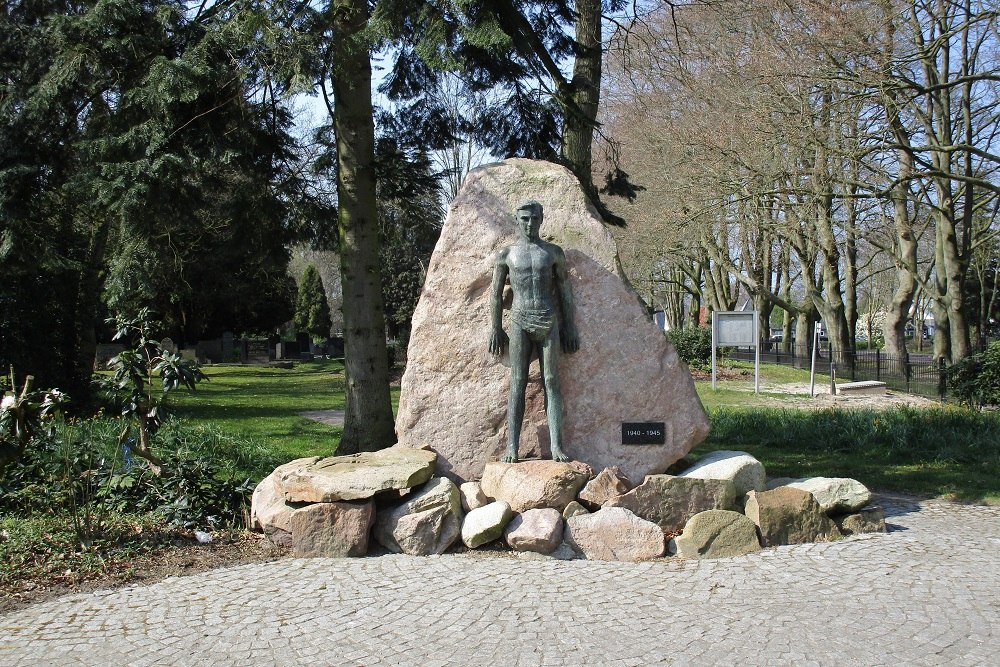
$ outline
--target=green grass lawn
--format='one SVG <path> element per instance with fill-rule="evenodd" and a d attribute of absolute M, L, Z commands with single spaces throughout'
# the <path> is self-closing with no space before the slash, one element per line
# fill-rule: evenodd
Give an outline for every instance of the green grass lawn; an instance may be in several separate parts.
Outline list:
<path fill-rule="evenodd" d="M 763 462 L 770 477 L 839 476 L 856 478 L 876 490 L 1000 504 L 1000 413 L 978 412 L 952 405 L 915 408 L 860 409 L 837 407 L 802 409 L 803 403 L 809 401 L 809 371 L 774 365 L 761 365 L 761 384 L 803 384 L 802 391 L 795 394 L 762 392 L 753 394 L 753 365 L 741 362 L 733 365 L 737 371 L 745 374 L 738 379 L 719 381 L 714 391 L 709 380 L 696 381 L 696 389 L 712 420 L 712 430 L 707 440 L 688 455 L 689 460 L 718 448 L 747 451 Z M 829 377 L 817 376 L 817 392 L 828 392 Z"/>
<path fill-rule="evenodd" d="M 291 369 L 244 366 L 214 366 L 205 368 L 209 381 L 200 383 L 196 392 L 180 391 L 170 394 L 171 411 L 180 418 L 201 424 L 208 424 L 253 442 L 269 451 L 274 462 L 278 463 L 305 456 L 331 454 L 339 443 L 341 429 L 300 416 L 302 412 L 321 410 L 344 410 L 344 377 L 342 361 L 319 361 L 298 363 Z"/>
<path fill-rule="evenodd" d="M 716 449 L 737 449 L 750 452 L 764 463 L 769 476 L 844 476 L 856 478 L 877 490 L 1000 503 L 1000 414 L 978 413 L 955 407 L 871 409 L 797 409 L 809 394 L 752 393 L 752 365 L 740 364 L 736 367 L 750 374 L 719 382 L 719 389 L 712 391 L 710 381 L 698 381 L 695 386 L 713 421 L 711 436 L 690 457 Z M 208 367 L 210 382 L 202 383 L 196 393 L 177 392 L 170 398 L 176 414 L 190 423 L 208 425 L 249 440 L 265 455 L 248 473 L 257 479 L 275 465 L 302 456 L 331 454 L 339 441 L 340 430 L 300 416 L 303 411 L 343 409 L 343 367 L 340 361 L 316 361 L 298 364 L 292 369 L 228 366 Z M 808 371 L 766 364 L 761 367 L 761 384 L 808 384 Z M 393 400 L 398 402 L 398 390 L 393 390 Z"/>

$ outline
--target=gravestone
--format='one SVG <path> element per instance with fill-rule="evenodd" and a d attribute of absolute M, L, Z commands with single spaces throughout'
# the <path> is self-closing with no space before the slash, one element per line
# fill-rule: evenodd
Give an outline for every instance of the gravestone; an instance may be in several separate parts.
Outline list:
<path fill-rule="evenodd" d="M 270 345 L 268 339 L 264 338 L 248 338 L 243 340 L 243 363 L 251 365 L 266 365 L 270 360 Z"/>
<path fill-rule="evenodd" d="M 102 344 L 98 343 L 96 347 L 93 369 L 97 371 L 107 370 L 111 360 L 125 350 L 125 346 L 121 344 Z"/>
<path fill-rule="evenodd" d="M 209 339 L 207 340 L 199 340 L 196 347 L 198 361 L 201 363 L 217 363 L 222 361 L 222 339 Z"/>
<path fill-rule="evenodd" d="M 166 337 L 160 341 L 160 347 L 164 352 L 168 352 L 172 354 L 176 354 L 178 350 L 177 346 L 171 338 Z"/>
<path fill-rule="evenodd" d="M 222 334 L 221 341 L 221 345 L 222 361 L 227 363 L 237 361 L 236 352 L 234 346 L 234 335 L 232 331 L 227 331 Z"/>
<path fill-rule="evenodd" d="M 623 281 L 615 243 L 570 171 L 550 163 L 514 159 L 472 171 L 452 205 L 429 265 L 426 281 L 415 312 L 396 424 L 397 435 L 403 446 L 430 445 L 439 455 L 437 472 L 461 482 L 480 478 L 487 462 L 499 460 L 506 446 L 506 418 L 510 363 L 507 354 L 496 358 L 488 352 L 490 287 L 496 252 L 516 239 L 514 210 L 525 199 L 536 199 L 545 207 L 540 237 L 565 249 L 581 350 L 561 357 L 558 368 L 564 403 L 564 449 L 571 458 L 598 470 L 617 465 L 626 477 L 636 480 L 663 471 L 707 435 L 709 425 L 687 368 L 649 317 L 635 294 Z M 549 457 L 548 431 L 538 365 L 532 361 L 518 458 Z M 663 423 L 662 444 L 622 444 L 622 423 Z M 510 330 L 506 310 L 504 328 Z"/>

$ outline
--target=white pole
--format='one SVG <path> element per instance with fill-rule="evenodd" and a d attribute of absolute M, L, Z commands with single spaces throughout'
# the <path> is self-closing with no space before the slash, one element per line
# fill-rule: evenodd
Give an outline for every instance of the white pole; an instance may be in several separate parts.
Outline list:
<path fill-rule="evenodd" d="M 814 332 L 814 343 L 812 351 L 811 360 L 810 383 L 810 396 L 814 397 L 816 359 L 820 333 L 818 327 Z"/>
<path fill-rule="evenodd" d="M 755 333 L 754 337 L 756 342 L 755 351 L 755 394 L 759 394 L 760 376 L 759 378 L 760 362 L 760 348 L 761 344 L 759 326 L 759 316 L 756 310 L 754 311 Z"/>
<path fill-rule="evenodd" d="M 711 329 L 712 331 L 712 389 L 716 391 L 716 332 L 717 320 L 716 313 L 712 312 L 712 325 Z"/>

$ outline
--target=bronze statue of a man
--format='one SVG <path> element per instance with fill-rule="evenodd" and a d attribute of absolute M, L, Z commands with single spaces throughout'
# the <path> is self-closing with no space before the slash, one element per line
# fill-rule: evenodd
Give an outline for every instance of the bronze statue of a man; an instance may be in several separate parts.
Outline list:
<path fill-rule="evenodd" d="M 539 239 L 539 231 L 543 217 L 542 205 L 536 201 L 527 201 L 515 211 L 520 237 L 518 242 L 501 250 L 496 259 L 491 291 L 492 330 L 489 343 L 489 351 L 498 356 L 510 345 L 511 377 L 508 407 L 508 447 L 501 461 L 510 463 L 518 461 L 518 449 L 525 405 L 525 393 L 532 350 L 537 350 L 544 383 L 545 406 L 549 428 L 552 458 L 557 461 L 569 461 L 562 447 L 562 399 L 559 385 L 558 366 L 559 348 L 568 353 L 575 353 L 580 346 L 574 320 L 574 304 L 568 280 L 565 255 L 560 246 Z M 502 307 L 504 286 L 508 279 L 513 293 L 509 339 L 502 327 Z"/>

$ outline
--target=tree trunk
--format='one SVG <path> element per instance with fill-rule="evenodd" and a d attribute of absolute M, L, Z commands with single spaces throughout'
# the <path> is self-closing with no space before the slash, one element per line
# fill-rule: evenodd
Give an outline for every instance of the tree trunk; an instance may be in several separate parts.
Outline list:
<path fill-rule="evenodd" d="M 913 168 L 913 159 L 909 151 L 900 148 L 898 155 L 900 161 L 897 182 L 892 192 L 894 224 L 897 244 L 896 263 L 897 285 L 883 325 L 883 333 L 887 353 L 900 359 L 906 359 L 905 327 L 917 288 L 917 240 L 914 234 L 908 210 L 909 179 Z M 908 140 L 906 135 L 895 111 L 890 111 L 890 121 L 896 130 L 897 141 Z M 922 328 L 914 330 L 918 340 L 922 340 Z"/>
<path fill-rule="evenodd" d="M 811 311 L 803 309 L 797 316 L 795 346 L 795 356 L 799 359 L 801 364 L 809 365 L 809 357 L 813 344 L 813 325 L 815 320 Z"/>
<path fill-rule="evenodd" d="M 337 18 L 337 33 L 334 37 L 332 78 L 335 105 L 334 116 L 338 163 L 337 182 L 344 327 L 346 391 L 345 422 L 338 454 L 382 449 L 396 443 L 390 396 L 388 364 L 380 269 L 374 164 L 374 125 L 371 100 L 371 64 L 367 43 L 359 33 L 368 20 L 368 4 L 360 0 L 337 0 L 329 6 Z"/>
<path fill-rule="evenodd" d="M 602 61 L 601 36 L 601 0 L 577 0 L 576 41 L 570 104 L 567 105 L 563 135 L 562 155 L 587 192 L 596 199 L 596 194 L 592 178 L 592 144 L 598 109 Z"/>

